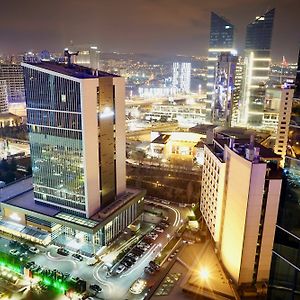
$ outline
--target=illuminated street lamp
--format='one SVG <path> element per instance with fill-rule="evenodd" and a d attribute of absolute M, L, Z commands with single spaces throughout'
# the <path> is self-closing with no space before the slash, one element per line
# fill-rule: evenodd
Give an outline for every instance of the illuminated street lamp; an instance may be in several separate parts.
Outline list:
<path fill-rule="evenodd" d="M 204 267 L 200 269 L 199 274 L 201 280 L 207 280 L 209 277 L 209 270 L 208 272 L 207 268 L 204 268 Z"/>

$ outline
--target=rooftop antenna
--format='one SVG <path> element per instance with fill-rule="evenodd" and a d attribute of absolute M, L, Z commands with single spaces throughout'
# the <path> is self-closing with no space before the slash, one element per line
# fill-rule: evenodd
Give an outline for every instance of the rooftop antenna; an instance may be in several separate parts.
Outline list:
<path fill-rule="evenodd" d="M 67 50 L 66 48 L 64 51 L 65 62 L 69 68 L 71 65 L 71 57 L 73 56 L 77 56 L 79 53 L 79 51 L 75 52 L 69 52 L 68 48 Z"/>

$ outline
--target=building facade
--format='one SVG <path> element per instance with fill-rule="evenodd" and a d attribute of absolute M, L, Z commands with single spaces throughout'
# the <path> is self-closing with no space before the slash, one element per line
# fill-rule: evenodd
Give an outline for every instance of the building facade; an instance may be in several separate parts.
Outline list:
<path fill-rule="evenodd" d="M 39 231 L 42 226 L 44 234 L 39 242 L 44 244 L 55 239 L 58 244 L 72 237 L 81 241 L 90 252 L 89 244 L 96 248 L 108 243 L 141 214 L 144 192 L 126 189 L 125 150 L 125 94 L 124 81 L 121 77 L 72 64 L 60 64 L 53 62 L 41 62 L 39 63 L 23 63 L 26 92 L 27 114 L 33 177 L 33 187 L 29 188 L 21 194 L 2 201 L 2 216 L 3 228 L 12 221 L 12 215 L 17 215 L 18 225 L 26 228 L 34 223 Z"/>
<path fill-rule="evenodd" d="M 86 45 L 73 45 L 67 48 L 73 52 L 78 52 L 78 55 L 74 56 L 74 58 L 73 63 L 94 69 L 100 70 L 100 51 L 97 46 L 91 45 L 92 46 Z"/>
<path fill-rule="evenodd" d="M 282 90 L 281 97 L 280 107 L 276 137 L 274 152 L 282 156 L 284 162 L 284 159 L 286 154 L 288 138 L 289 126 L 289 120 L 290 122 L 292 108 L 294 91 L 294 87 L 295 86 L 286 84 Z"/>
<path fill-rule="evenodd" d="M 0 113 L 7 113 L 8 111 L 8 101 L 7 88 L 6 81 L 4 80 L 0 80 Z"/>
<path fill-rule="evenodd" d="M 191 77 L 191 63 L 185 62 L 174 62 L 173 65 L 173 71 L 172 86 L 176 93 L 181 93 L 186 94 L 190 93 Z"/>
<path fill-rule="evenodd" d="M 247 140 L 221 139 L 215 138 L 212 144 L 206 146 L 205 151 L 200 208 L 206 224 L 214 240 L 217 253 L 225 268 L 232 279 L 238 286 L 250 285 L 254 287 L 268 281 L 271 261 L 272 245 L 274 237 L 281 187 L 281 170 L 278 164 L 280 157 L 267 148 L 255 143 L 253 139 Z"/>
<path fill-rule="evenodd" d="M 214 98 L 213 109 L 212 114 L 214 123 L 220 124 L 227 125 L 227 126 L 233 123 L 232 119 L 235 118 L 236 111 L 238 110 L 237 107 L 240 95 L 241 87 L 241 80 L 239 72 L 240 72 L 238 64 L 240 64 L 240 58 L 237 56 L 227 52 L 219 54 L 217 62 L 216 67 L 215 81 L 214 88 Z"/>
<path fill-rule="evenodd" d="M 5 80 L 6 82 L 7 88 L 8 102 L 10 103 L 25 102 L 25 93 L 24 86 L 23 71 L 21 65 L 17 64 L 0 64 L 0 80 Z"/>
<path fill-rule="evenodd" d="M 262 126 L 263 113 L 264 109 L 266 92 L 266 82 L 269 78 L 270 64 L 271 59 L 270 56 L 273 24 L 275 13 L 275 9 L 273 9 L 258 17 L 247 26 L 245 46 L 245 81 L 243 95 L 243 102 L 241 123 L 251 127 L 258 127 Z"/>
<path fill-rule="evenodd" d="M 216 65 L 218 57 L 222 52 L 226 52 L 231 53 L 234 49 L 234 27 L 229 21 L 213 12 L 212 11 L 210 22 L 210 34 L 208 55 L 207 74 L 207 84 L 206 117 L 207 121 L 211 122 L 212 114 L 212 110 L 214 102 L 214 95 L 215 83 Z"/>

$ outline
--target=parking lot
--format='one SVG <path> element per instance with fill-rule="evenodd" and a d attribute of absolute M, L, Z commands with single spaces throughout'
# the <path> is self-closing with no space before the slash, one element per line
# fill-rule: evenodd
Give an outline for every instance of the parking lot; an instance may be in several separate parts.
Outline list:
<path fill-rule="evenodd" d="M 47 247 L 37 246 L 30 248 L 35 245 L 14 244 L 5 238 L 0 238 L 0 247 L 8 253 L 16 251 L 16 257 L 20 257 L 24 256 L 27 260 L 36 263 L 33 267 L 35 271 L 43 273 L 47 270 L 55 271 L 64 280 L 71 280 L 75 281 L 81 279 L 87 282 L 87 287 L 90 294 L 105 299 L 140 299 L 147 291 L 149 287 L 148 283 L 153 281 L 153 275 L 160 271 L 158 266 L 152 263 L 156 257 L 160 255 L 161 250 L 174 234 L 180 225 L 181 216 L 179 210 L 167 204 L 162 204 L 161 209 L 169 221 L 161 221 L 157 224 L 153 224 L 147 223 L 149 233 L 143 232 L 140 238 L 135 239 L 135 235 L 123 242 L 111 246 L 113 250 L 107 252 L 101 256 L 102 261 L 92 266 L 88 265 L 89 258 L 70 252 L 59 251 L 57 246 L 52 245 Z M 140 278 L 147 280 L 147 285 L 141 294 L 137 295 L 130 292 L 130 288 L 135 281 Z M 125 255 L 117 259 L 114 258 L 125 249 Z M 109 261 L 115 261 L 112 266 L 107 263 Z"/>

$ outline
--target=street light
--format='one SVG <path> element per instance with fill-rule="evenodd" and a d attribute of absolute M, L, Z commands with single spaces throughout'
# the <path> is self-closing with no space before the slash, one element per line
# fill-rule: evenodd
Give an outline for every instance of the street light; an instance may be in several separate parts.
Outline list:
<path fill-rule="evenodd" d="M 199 274 L 200 278 L 203 280 L 207 280 L 209 277 L 209 270 L 208 272 L 207 268 L 204 268 L 204 267 L 200 269 Z"/>

